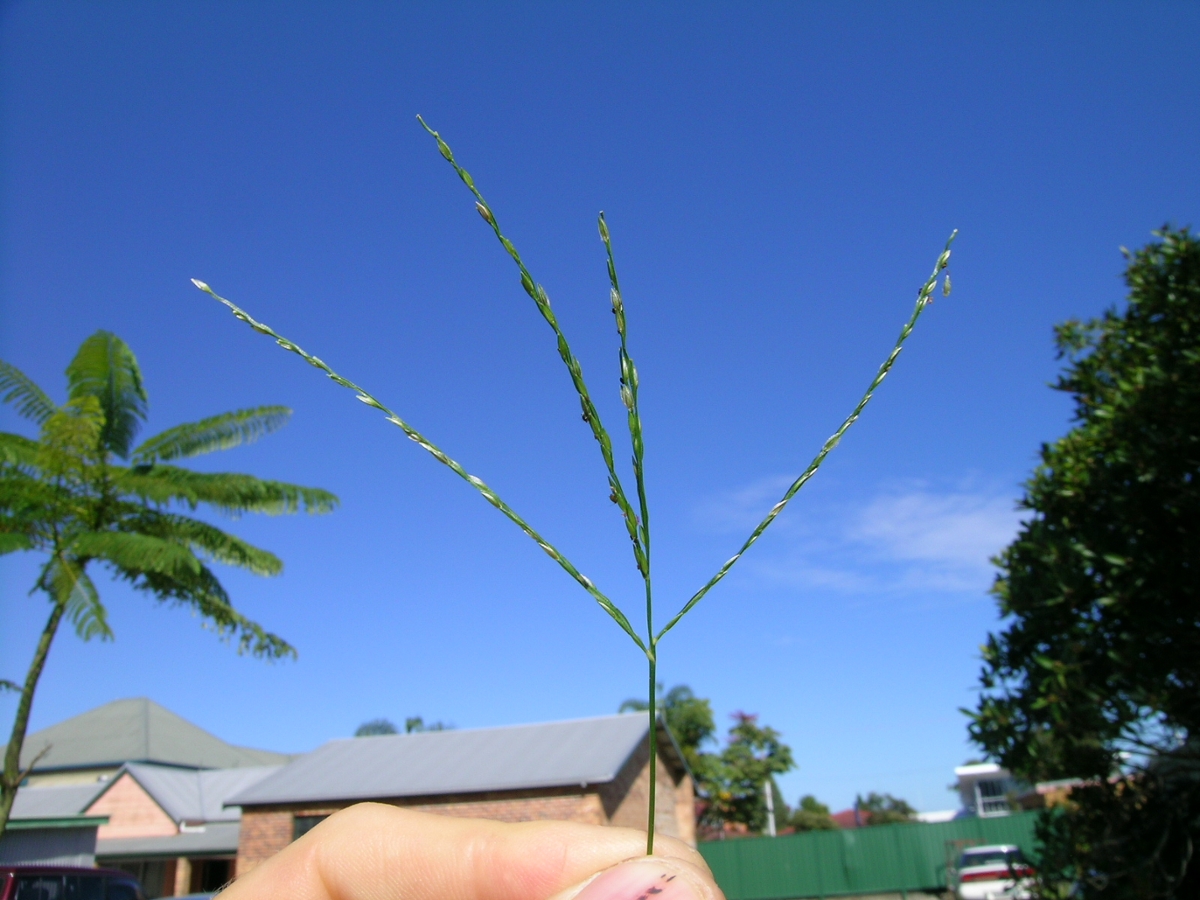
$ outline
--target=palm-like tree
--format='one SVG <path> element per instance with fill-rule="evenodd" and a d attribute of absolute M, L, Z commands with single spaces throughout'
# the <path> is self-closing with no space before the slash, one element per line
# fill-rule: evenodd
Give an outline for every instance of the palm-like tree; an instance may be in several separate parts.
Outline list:
<path fill-rule="evenodd" d="M 329 512 L 338 502 L 330 492 L 238 474 L 194 472 L 172 462 L 252 441 L 285 425 L 291 410 L 273 405 L 231 412 L 171 428 L 133 447 L 148 402 L 138 363 L 130 348 L 117 336 L 101 330 L 85 341 L 66 370 L 69 400 L 60 406 L 17 368 L 0 360 L 0 398 L 41 429 L 38 439 L 0 432 L 0 555 L 26 549 L 45 556 L 32 592 L 43 592 L 52 607 L 23 685 L 4 680 L 0 686 L 21 694 L 0 780 L 0 836 L 4 831 L 17 788 L 34 763 L 21 770 L 20 759 L 32 699 L 52 641 L 64 616 L 83 640 L 112 637 L 104 605 L 88 572 L 90 564 L 99 564 L 160 602 L 188 606 L 224 637 L 236 640 L 238 651 L 269 659 L 296 656 L 290 644 L 239 613 L 208 564 L 219 561 L 263 576 L 280 574 L 283 565 L 277 557 L 187 513 L 204 504 L 226 514 Z"/>

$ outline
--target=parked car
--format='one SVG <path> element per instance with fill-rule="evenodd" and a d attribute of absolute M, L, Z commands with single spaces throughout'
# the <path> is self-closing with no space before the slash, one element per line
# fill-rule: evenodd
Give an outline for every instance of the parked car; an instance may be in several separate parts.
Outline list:
<path fill-rule="evenodd" d="M 1033 871 L 1017 845 L 989 845 L 970 847 L 964 850 L 958 860 L 955 872 L 955 897 L 959 900 L 1026 900 L 1032 896 Z"/>
<path fill-rule="evenodd" d="M 0 866 L 0 900 L 147 900 L 139 882 L 127 873 L 116 870 L 36 865 Z"/>

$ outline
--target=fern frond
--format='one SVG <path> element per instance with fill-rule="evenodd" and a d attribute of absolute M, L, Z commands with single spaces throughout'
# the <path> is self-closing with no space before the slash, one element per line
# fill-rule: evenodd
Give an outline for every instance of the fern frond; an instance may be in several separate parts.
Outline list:
<path fill-rule="evenodd" d="M 0 530 L 0 555 L 5 555 L 14 552 L 31 549 L 33 544 L 29 537 L 23 533 Z M 4 524 L 0 521 L 0 529 L 4 529 Z"/>
<path fill-rule="evenodd" d="M 252 442 L 284 426 L 293 412 L 289 408 L 282 406 L 262 406 L 230 412 L 174 427 L 146 440 L 133 452 L 132 461 L 137 465 L 195 456 Z"/>
<path fill-rule="evenodd" d="M 114 334 L 101 330 L 85 340 L 66 370 L 70 400 L 75 400 L 87 396 L 95 396 L 99 401 L 106 420 L 100 438 L 103 447 L 122 459 L 127 457 L 134 437 L 147 414 L 148 399 L 136 357 L 126 343 Z"/>
<path fill-rule="evenodd" d="M 36 441 L 17 434 L 0 432 L 0 464 L 5 464 L 19 466 L 35 466 L 37 462 L 38 445 Z"/>
<path fill-rule="evenodd" d="M 338 505 L 338 498 L 328 491 L 261 479 L 248 475 L 233 473 L 200 473 L 173 466 L 155 465 L 135 467 L 117 472 L 115 478 L 118 488 L 153 503 L 163 504 L 173 501 L 185 503 L 193 509 L 203 502 L 231 515 L 250 512 L 272 514 L 290 514 L 302 510 L 315 514 L 332 512 Z"/>
<path fill-rule="evenodd" d="M 179 515 L 152 510 L 144 511 L 133 527 L 138 533 L 147 534 L 184 544 L 206 559 L 241 568 L 257 575 L 272 576 L 280 574 L 283 569 L 283 562 L 272 553 L 256 547 L 241 539 L 205 522 Z"/>
<path fill-rule="evenodd" d="M 222 639 L 236 640 L 238 652 L 272 660 L 297 657 L 296 650 L 284 640 L 244 616 L 233 607 L 223 587 L 207 567 L 201 566 L 199 571 L 182 579 L 172 579 L 157 573 L 147 572 L 135 577 L 125 574 L 136 589 L 149 593 L 161 602 L 191 607 Z"/>
<path fill-rule="evenodd" d="M 107 622 L 107 612 L 100 599 L 98 592 L 82 566 L 72 560 L 56 557 L 50 562 L 48 570 L 43 577 L 57 600 L 65 605 L 65 615 L 72 623 L 78 636 L 86 641 L 98 636 L 103 640 L 112 640 L 113 634 Z"/>
<path fill-rule="evenodd" d="M 195 575 L 203 566 L 187 546 L 177 542 L 147 535 L 110 531 L 80 533 L 70 544 L 70 551 L 74 556 L 99 559 L 110 564 L 123 575 L 153 572 L 172 578 L 186 579 L 190 575 Z"/>
<path fill-rule="evenodd" d="M 16 367 L 4 361 L 0 361 L 0 402 L 11 403 L 22 417 L 41 425 L 57 408 L 41 388 Z"/>

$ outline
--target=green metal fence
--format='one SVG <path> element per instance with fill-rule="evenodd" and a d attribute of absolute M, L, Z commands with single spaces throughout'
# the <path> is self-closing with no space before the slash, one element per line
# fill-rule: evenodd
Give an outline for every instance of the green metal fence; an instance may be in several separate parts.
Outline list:
<path fill-rule="evenodd" d="M 1034 857 L 1034 828 L 1038 813 L 1024 812 L 996 818 L 965 818 L 937 824 L 913 823 L 837 831 L 813 832 L 769 838 L 750 838 L 700 843 L 699 849 L 729 900 L 787 900 L 870 893 L 905 893 L 909 891 L 935 891 L 947 887 L 947 868 L 965 845 L 1008 843 L 1020 846 L 1028 856 Z"/>

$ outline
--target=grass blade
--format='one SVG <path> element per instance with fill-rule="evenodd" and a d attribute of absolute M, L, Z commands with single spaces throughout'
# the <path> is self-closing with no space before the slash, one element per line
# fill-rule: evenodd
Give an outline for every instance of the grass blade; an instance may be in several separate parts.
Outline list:
<path fill-rule="evenodd" d="M 382 412 L 388 420 L 399 427 L 407 436 L 478 491 L 483 497 L 533 540 L 579 584 L 585 589 L 617 624 L 645 653 L 647 647 L 620 609 L 608 598 L 559 551 L 528 524 L 481 479 L 467 472 L 458 462 L 451 458 L 394 412 L 361 387 L 338 374 L 322 360 L 306 352 L 298 345 L 252 317 L 230 301 L 218 295 L 204 282 L 193 279 L 193 284 L 230 309 L 235 317 L 259 333 L 272 337 L 279 346 L 298 355 L 311 365 L 321 370 L 337 384 L 355 392 L 360 401 Z"/>
<path fill-rule="evenodd" d="M 896 361 L 905 342 L 913 330 L 921 314 L 929 304 L 940 273 L 948 263 L 951 245 L 957 234 L 957 229 L 951 235 L 930 276 L 921 288 L 912 314 L 903 327 L 892 351 L 879 369 L 867 390 L 854 409 L 837 430 L 825 443 L 810 464 L 788 489 L 782 498 L 768 513 L 737 552 L 718 571 L 681 609 L 654 638 L 655 643 L 668 632 L 721 580 L 778 516 L 794 496 L 812 477 L 828 455 L 837 445 L 844 434 L 858 418 Z"/>

